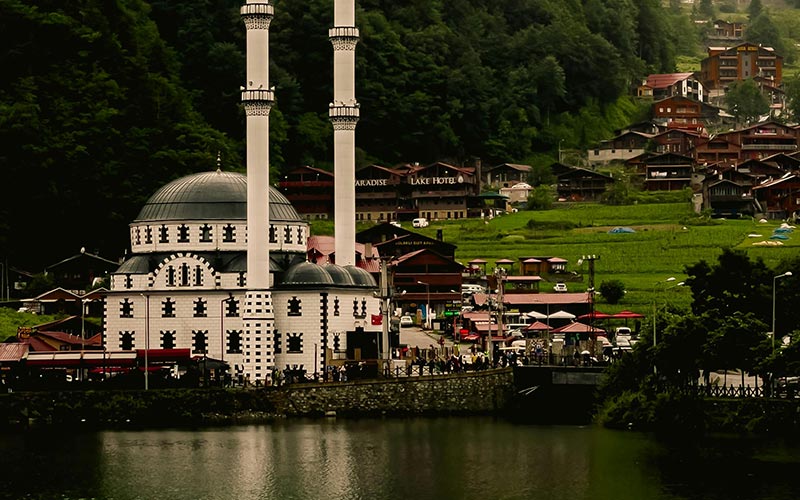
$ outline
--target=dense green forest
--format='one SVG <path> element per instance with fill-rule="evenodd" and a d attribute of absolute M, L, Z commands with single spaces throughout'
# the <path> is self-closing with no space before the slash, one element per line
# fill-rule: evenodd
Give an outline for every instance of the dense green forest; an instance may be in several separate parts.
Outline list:
<path fill-rule="evenodd" d="M 5 174 L 0 217 L 0 257 L 13 266 L 36 271 L 85 247 L 108 258 L 119 258 L 128 246 L 127 225 L 153 190 L 177 176 L 214 168 L 218 152 L 225 168 L 242 170 L 244 151 L 244 118 L 237 91 L 245 79 L 244 28 L 239 17 L 240 0 L 34 0 L 0 0 L 0 162 Z M 480 158 L 486 164 L 502 161 L 533 163 L 560 148 L 583 148 L 642 116 L 642 108 L 628 97 L 631 86 L 649 73 L 674 71 L 676 54 L 699 51 L 699 35 L 687 12 L 656 0 L 359 0 L 356 20 L 362 36 L 357 48 L 357 96 L 363 113 L 357 132 L 358 164 L 445 160 L 458 163 Z M 332 23 L 333 0 L 277 1 L 271 29 L 271 77 L 277 89 L 277 103 L 271 115 L 272 173 L 303 164 L 329 167 L 332 155 L 332 132 L 326 113 L 332 94 L 332 49 L 326 35 Z"/>

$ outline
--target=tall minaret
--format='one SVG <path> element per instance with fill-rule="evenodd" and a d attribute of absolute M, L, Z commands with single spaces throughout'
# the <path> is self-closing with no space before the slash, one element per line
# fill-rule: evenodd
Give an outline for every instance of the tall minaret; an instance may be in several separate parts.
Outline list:
<path fill-rule="evenodd" d="M 274 327 L 274 315 L 270 290 L 269 225 L 269 115 L 274 99 L 273 89 L 269 86 L 269 28 L 273 15 L 273 6 L 266 0 L 247 0 L 240 10 L 246 29 L 246 86 L 242 90 L 242 100 L 246 114 L 247 222 L 247 288 L 243 310 L 244 336 L 244 371 L 252 383 L 258 380 L 264 380 L 274 365 L 274 354 L 272 350 L 272 339 Z"/>
<path fill-rule="evenodd" d="M 334 130 L 334 145 L 335 203 L 334 209 L 335 237 L 335 261 L 337 265 L 355 265 L 355 130 L 359 115 L 359 106 L 355 98 L 355 48 L 359 38 L 359 31 L 355 26 L 355 0 L 334 0 L 334 27 L 329 30 L 329 35 L 334 51 L 334 92 L 333 101 L 330 105 L 329 114 Z"/>

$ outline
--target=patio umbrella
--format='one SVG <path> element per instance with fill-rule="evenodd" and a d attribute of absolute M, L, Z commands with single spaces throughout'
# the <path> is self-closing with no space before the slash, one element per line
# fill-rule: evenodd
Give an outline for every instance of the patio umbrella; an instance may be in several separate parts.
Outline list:
<path fill-rule="evenodd" d="M 532 318 L 538 320 L 547 318 L 547 315 L 536 311 L 531 311 L 520 314 L 520 318 L 523 319 L 528 319 Z"/>
<path fill-rule="evenodd" d="M 575 315 L 570 313 L 563 310 L 561 310 L 547 316 L 550 319 L 575 319 L 576 317 Z"/>
<path fill-rule="evenodd" d="M 639 319 L 644 318 L 644 315 L 627 310 L 624 310 L 610 316 L 610 317 L 614 319 Z"/>
<path fill-rule="evenodd" d="M 593 312 L 581 315 L 576 318 L 580 320 L 589 319 L 605 319 L 610 318 L 613 316 L 596 310 Z"/>

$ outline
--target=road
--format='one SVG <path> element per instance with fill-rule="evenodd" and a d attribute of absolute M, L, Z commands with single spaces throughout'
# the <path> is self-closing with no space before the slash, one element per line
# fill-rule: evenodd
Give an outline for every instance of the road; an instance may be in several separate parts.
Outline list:
<path fill-rule="evenodd" d="M 428 348 L 432 344 L 435 346 L 439 346 L 439 339 L 444 336 L 428 331 L 426 331 L 419 327 L 415 326 L 409 327 L 401 327 L 400 332 L 400 343 L 407 345 L 410 347 Z M 454 344 L 451 338 L 444 337 L 444 346 L 453 346 Z M 464 343 L 460 345 L 460 352 L 465 352 Z"/>

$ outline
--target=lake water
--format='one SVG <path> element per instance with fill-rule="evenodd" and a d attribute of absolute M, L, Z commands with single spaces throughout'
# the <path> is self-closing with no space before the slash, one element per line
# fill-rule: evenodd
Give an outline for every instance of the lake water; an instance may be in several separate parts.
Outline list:
<path fill-rule="evenodd" d="M 637 432 L 611 431 L 592 426 L 582 427 L 522 425 L 489 418 L 442 418 L 438 419 L 336 420 L 285 421 L 274 424 L 203 429 L 81 432 L 30 431 L 0 434 L 0 499 L 185 499 L 189 500 L 222 499 L 330 500 L 335 499 L 438 499 L 543 499 L 552 500 L 609 499 L 800 500 L 800 444 L 747 438 L 663 439 Z"/>

